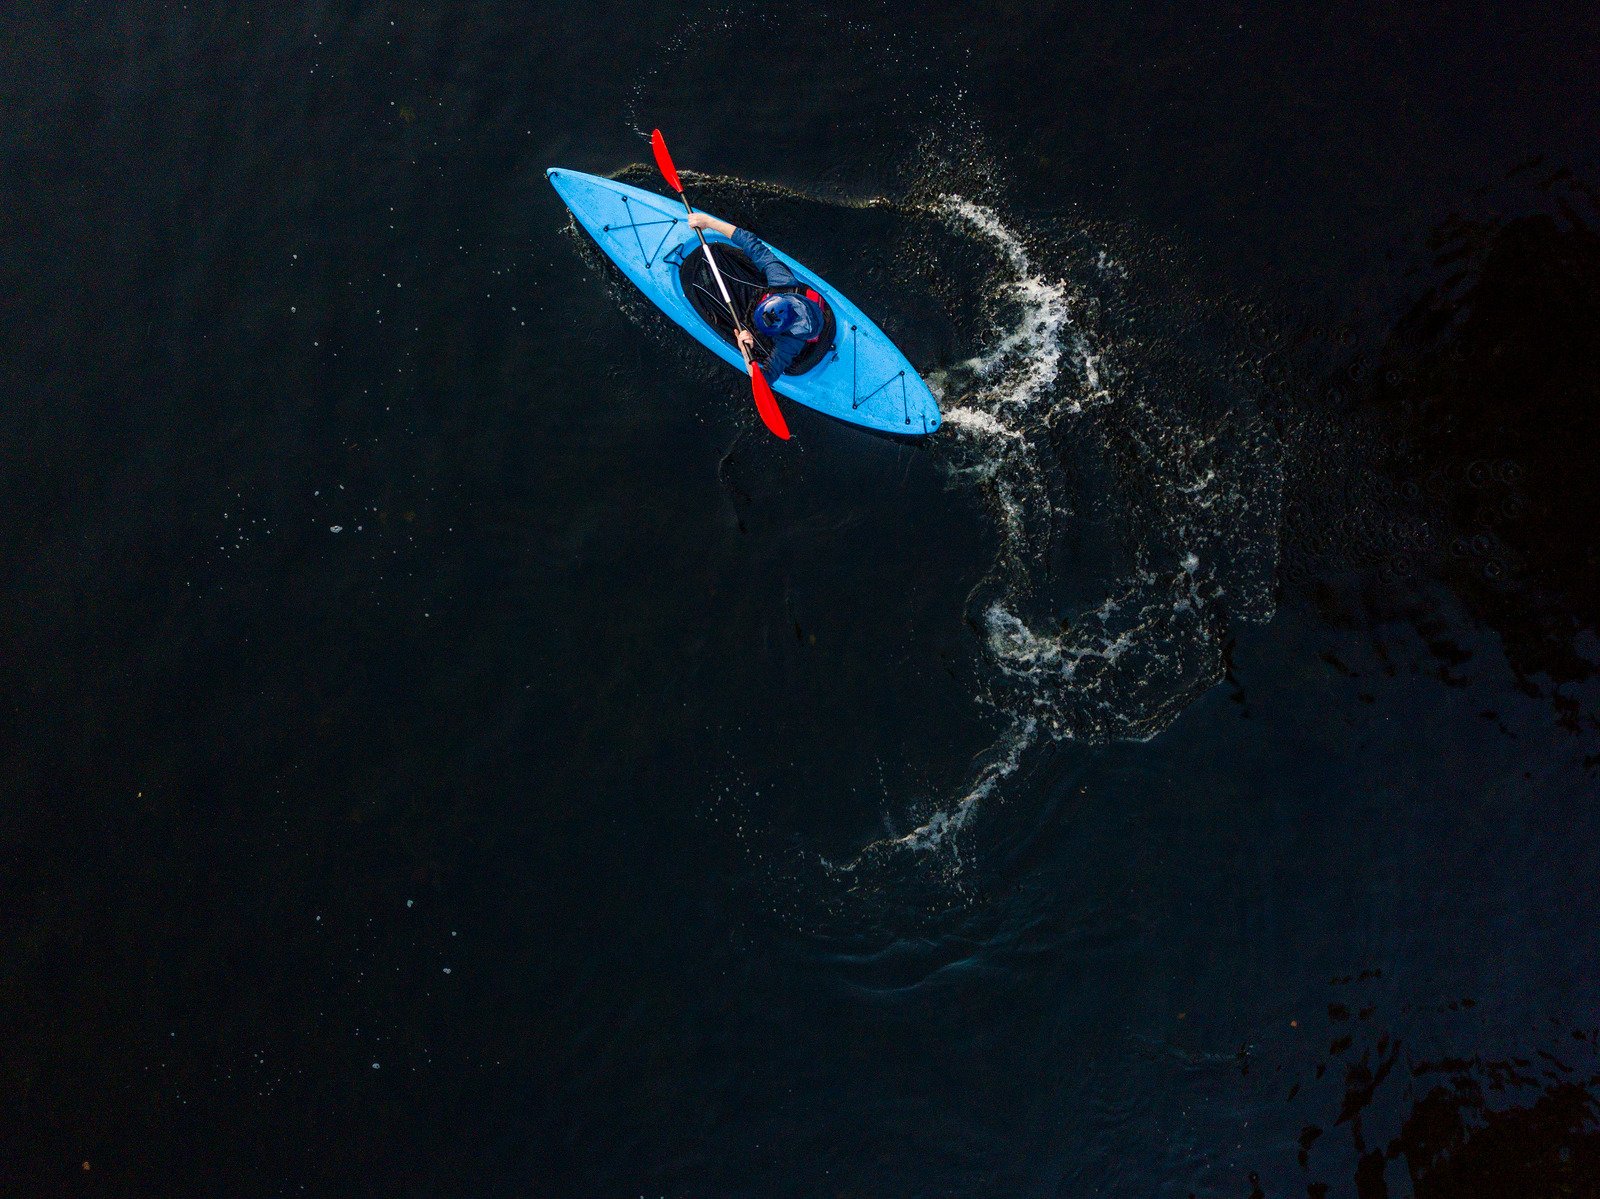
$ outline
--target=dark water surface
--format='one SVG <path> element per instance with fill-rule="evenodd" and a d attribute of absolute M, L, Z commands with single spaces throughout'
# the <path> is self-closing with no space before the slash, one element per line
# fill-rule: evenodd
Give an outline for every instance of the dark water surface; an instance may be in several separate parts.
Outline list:
<path fill-rule="evenodd" d="M 1539 1197 L 1600 1195 L 1600 541 L 1600 29 L 1590 5 L 1398 13 L 1390 6 L 812 7 L 701 10 L 352 1 L 296 5 L 30 4 L 0 14 L 0 696 L 0 1192 L 6 1195 Z M 741 383 L 650 309 L 567 218 L 542 171 L 555 164 L 654 185 L 643 135 L 661 125 L 701 202 L 783 245 L 873 312 L 940 392 L 949 423 L 926 444 L 897 444 L 792 408 L 788 445 L 762 436 Z"/>

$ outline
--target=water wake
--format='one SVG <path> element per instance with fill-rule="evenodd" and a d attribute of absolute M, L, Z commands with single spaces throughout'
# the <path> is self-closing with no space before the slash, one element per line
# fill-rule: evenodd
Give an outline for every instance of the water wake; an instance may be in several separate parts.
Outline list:
<path fill-rule="evenodd" d="M 983 285 L 991 328 L 982 351 L 930 379 L 946 413 L 947 466 L 953 485 L 978 489 L 995 521 L 999 539 L 995 563 L 967 599 L 967 616 L 994 671 L 980 698 L 1002 718 L 1000 736 L 954 799 L 926 802 L 912 832 L 872 842 L 848 868 L 896 851 L 946 850 L 958 860 L 955 838 L 1042 740 L 1091 743 L 1152 738 L 1224 673 L 1223 649 L 1231 620 L 1265 620 L 1272 614 L 1281 477 L 1276 442 L 1246 370 L 1194 358 L 1192 318 L 1150 308 L 1119 289 L 1129 273 L 1106 250 L 1044 265 L 1031 248 L 1048 240 L 1019 234 L 992 207 L 944 194 L 928 208 L 946 229 L 986 246 L 993 266 Z M 1118 566 L 1086 581 L 1065 576 L 1081 562 L 1061 544 L 1080 545 L 1085 525 L 1115 542 Z"/>

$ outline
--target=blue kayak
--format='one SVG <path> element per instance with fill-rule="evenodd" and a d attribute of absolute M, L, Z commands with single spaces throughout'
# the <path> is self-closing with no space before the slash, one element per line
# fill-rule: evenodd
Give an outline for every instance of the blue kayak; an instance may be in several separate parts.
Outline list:
<path fill-rule="evenodd" d="M 700 252 L 681 202 L 611 179 L 552 167 L 546 175 L 577 221 L 634 284 L 664 312 L 710 350 L 742 374 L 746 371 L 737 347 L 698 310 L 685 291 L 681 270 L 687 257 Z M 817 275 L 774 247 L 773 252 L 800 278 L 823 295 L 834 319 L 833 345 L 806 372 L 771 381 L 774 393 L 841 420 L 889 434 L 921 436 L 937 430 L 942 418 L 935 397 L 904 355 L 863 312 Z M 730 240 L 706 229 L 707 242 L 731 248 Z M 720 265 L 724 250 L 715 251 Z"/>

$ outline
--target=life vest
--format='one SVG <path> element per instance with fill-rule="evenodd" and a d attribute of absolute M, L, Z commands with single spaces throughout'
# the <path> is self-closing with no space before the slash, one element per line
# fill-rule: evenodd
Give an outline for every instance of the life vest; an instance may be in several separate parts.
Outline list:
<path fill-rule="evenodd" d="M 777 295 L 800 294 L 817 305 L 823 319 L 819 322 L 818 334 L 805 340 L 809 346 L 818 342 L 822 337 L 826 327 L 827 304 L 822 295 L 813 288 L 808 286 L 801 288 L 790 288 L 763 293 L 757 300 L 754 307 L 758 308 L 769 299 Z"/>

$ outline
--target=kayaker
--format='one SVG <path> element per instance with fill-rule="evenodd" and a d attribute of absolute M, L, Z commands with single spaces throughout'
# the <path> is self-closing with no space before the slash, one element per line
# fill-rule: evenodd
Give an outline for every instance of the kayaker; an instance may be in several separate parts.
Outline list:
<path fill-rule="evenodd" d="M 763 370 L 770 382 L 782 375 L 803 351 L 822 336 L 825 322 L 825 302 L 819 293 L 802 283 L 786 265 L 759 239 L 749 232 L 703 213 L 696 212 L 687 217 L 690 227 L 701 230 L 710 229 L 730 239 L 763 274 L 770 290 L 757 299 L 750 322 L 756 330 L 772 340 L 771 352 L 762 362 Z M 759 360 L 758 344 L 749 329 L 736 330 L 736 338 Z"/>

